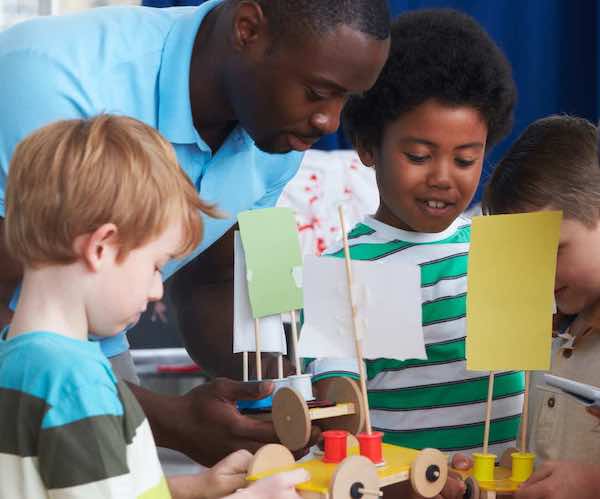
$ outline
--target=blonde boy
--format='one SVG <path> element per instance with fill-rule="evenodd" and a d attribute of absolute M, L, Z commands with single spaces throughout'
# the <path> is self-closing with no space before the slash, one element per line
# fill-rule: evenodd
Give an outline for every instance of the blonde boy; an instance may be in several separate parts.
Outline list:
<path fill-rule="evenodd" d="M 61 121 L 38 130 L 17 146 L 11 163 L 6 194 L 5 242 L 9 251 L 24 267 L 22 290 L 10 329 L 4 331 L 0 340 L 0 496 L 15 498 L 49 497 L 122 498 L 146 497 L 217 498 L 241 488 L 250 455 L 243 450 L 230 456 L 204 474 L 164 479 L 149 424 L 126 385 L 117 379 L 97 343 L 87 341 L 89 331 L 103 338 L 114 335 L 137 320 L 149 302 L 160 299 L 163 291 L 161 269 L 165 263 L 194 249 L 202 238 L 201 212 L 213 216 L 216 210 L 199 199 L 193 185 L 178 165 L 172 147 L 153 129 L 135 119 L 104 115 L 92 119 Z M 292 484 L 305 476 L 285 476 L 247 490 L 246 497 L 296 497 Z"/>

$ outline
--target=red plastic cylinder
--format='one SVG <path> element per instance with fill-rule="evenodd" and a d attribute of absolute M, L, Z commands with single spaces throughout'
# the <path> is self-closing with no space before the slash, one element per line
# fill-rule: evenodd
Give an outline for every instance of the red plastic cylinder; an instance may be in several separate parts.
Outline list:
<path fill-rule="evenodd" d="M 366 433 L 360 433 L 356 435 L 359 442 L 360 450 L 360 454 L 370 459 L 373 463 L 378 464 L 383 462 L 382 447 L 382 441 L 383 433 L 377 431 L 370 434 Z"/>
<path fill-rule="evenodd" d="M 322 435 L 324 439 L 324 453 L 323 462 L 328 463 L 338 463 L 345 459 L 347 454 L 347 432 L 339 430 L 329 430 L 323 432 Z"/>

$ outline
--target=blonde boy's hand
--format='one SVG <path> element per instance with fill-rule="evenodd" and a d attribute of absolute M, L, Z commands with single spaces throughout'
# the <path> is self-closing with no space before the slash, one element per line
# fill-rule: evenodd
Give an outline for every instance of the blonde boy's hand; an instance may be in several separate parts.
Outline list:
<path fill-rule="evenodd" d="M 295 488 L 295 486 L 310 479 L 309 473 L 305 470 L 301 468 L 292 471 L 280 473 L 267 478 L 262 479 L 254 483 L 246 489 L 242 489 L 225 499 L 301 499 Z"/>
<path fill-rule="evenodd" d="M 246 485 L 246 474 L 252 458 L 252 454 L 245 450 L 239 450 L 229 455 L 205 471 L 195 475 L 167 476 L 168 485 L 173 499 L 218 499 L 233 493 Z"/>
<path fill-rule="evenodd" d="M 205 491 L 204 496 L 208 499 L 217 499 L 228 495 L 245 486 L 246 482 L 245 480 L 248 468 L 252 458 L 252 454 L 246 450 L 240 450 L 231 454 L 215 464 L 214 466 L 203 473 L 205 477 Z"/>
<path fill-rule="evenodd" d="M 515 499 L 597 499 L 600 495 L 600 465 L 595 465 L 566 461 L 548 461 L 535 471 L 531 476 L 520 488 L 515 495 Z"/>

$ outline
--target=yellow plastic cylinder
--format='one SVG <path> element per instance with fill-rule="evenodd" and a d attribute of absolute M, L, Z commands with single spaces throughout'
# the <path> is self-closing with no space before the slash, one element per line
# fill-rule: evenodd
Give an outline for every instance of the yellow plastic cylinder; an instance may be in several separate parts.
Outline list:
<path fill-rule="evenodd" d="M 497 456 L 493 454 L 473 453 L 472 456 L 474 461 L 473 472 L 473 477 L 479 482 L 489 482 L 494 480 L 494 467 Z"/>
<path fill-rule="evenodd" d="M 515 482 L 521 483 L 527 480 L 532 473 L 535 459 L 535 454 L 531 453 L 518 452 L 511 454 L 512 460 L 512 474 L 511 479 Z"/>

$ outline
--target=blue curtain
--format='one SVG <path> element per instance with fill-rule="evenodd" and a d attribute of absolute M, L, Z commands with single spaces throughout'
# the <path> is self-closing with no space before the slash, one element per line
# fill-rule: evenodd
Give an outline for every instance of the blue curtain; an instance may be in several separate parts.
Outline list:
<path fill-rule="evenodd" d="M 582 116 L 596 123 L 600 114 L 600 64 L 598 60 L 600 53 L 600 10 L 595 0 L 390 0 L 391 9 L 394 16 L 402 12 L 419 8 L 448 7 L 464 11 L 477 19 L 504 51 L 511 63 L 519 93 L 513 132 L 490 153 L 485 166 L 482 183 L 507 148 L 529 123 L 543 116 L 558 113 L 566 113 Z M 320 139 L 316 146 L 322 149 L 349 148 L 342 132 Z M 145 5 L 159 6 L 199 4 L 200 0 L 144 0 Z M 481 196 L 478 190 L 475 201 Z"/>

